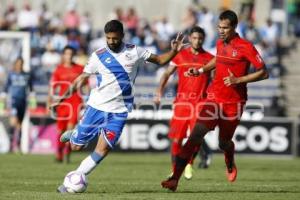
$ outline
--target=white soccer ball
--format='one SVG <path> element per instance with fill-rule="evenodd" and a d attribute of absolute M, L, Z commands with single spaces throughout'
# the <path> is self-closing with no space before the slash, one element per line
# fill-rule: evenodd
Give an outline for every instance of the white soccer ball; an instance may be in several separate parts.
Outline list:
<path fill-rule="evenodd" d="M 80 193 L 84 192 L 87 188 L 88 183 L 87 178 L 84 173 L 76 171 L 71 171 L 65 176 L 63 185 L 64 185 L 69 193 Z"/>

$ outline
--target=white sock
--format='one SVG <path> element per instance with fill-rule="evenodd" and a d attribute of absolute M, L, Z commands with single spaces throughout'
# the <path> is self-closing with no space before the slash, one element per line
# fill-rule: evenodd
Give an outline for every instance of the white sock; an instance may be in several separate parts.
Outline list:
<path fill-rule="evenodd" d="M 82 172 L 86 175 L 88 175 L 101 161 L 104 157 L 99 154 L 95 152 L 92 153 L 92 154 L 87 157 L 82 161 L 80 165 L 77 169 L 76 171 L 78 171 Z"/>

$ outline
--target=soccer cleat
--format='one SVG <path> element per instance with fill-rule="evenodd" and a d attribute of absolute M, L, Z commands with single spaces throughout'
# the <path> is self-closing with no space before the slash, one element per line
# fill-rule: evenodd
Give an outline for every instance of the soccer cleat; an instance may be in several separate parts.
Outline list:
<path fill-rule="evenodd" d="M 57 189 L 56 191 L 59 193 L 68 193 L 68 192 L 65 186 L 64 185 L 60 185 Z"/>
<path fill-rule="evenodd" d="M 178 180 L 175 179 L 171 177 L 172 178 L 168 178 L 167 180 L 161 182 L 161 186 L 164 188 L 168 189 L 174 192 L 176 191 L 178 183 Z"/>
<path fill-rule="evenodd" d="M 184 177 L 188 180 L 190 180 L 192 177 L 193 169 L 191 164 L 187 164 L 189 165 L 186 165 L 184 172 Z"/>
<path fill-rule="evenodd" d="M 60 141 L 64 143 L 69 142 L 72 135 L 75 129 L 71 130 L 68 130 L 63 133 L 60 138 Z"/>
<path fill-rule="evenodd" d="M 228 165 L 227 164 L 226 162 L 226 175 L 229 182 L 234 182 L 236 180 L 237 174 L 237 168 L 234 162 Z"/>

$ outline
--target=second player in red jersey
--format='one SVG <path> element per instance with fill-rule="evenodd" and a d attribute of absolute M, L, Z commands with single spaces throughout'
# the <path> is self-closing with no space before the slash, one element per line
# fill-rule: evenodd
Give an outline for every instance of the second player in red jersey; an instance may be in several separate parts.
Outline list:
<path fill-rule="evenodd" d="M 178 85 L 176 97 L 174 101 L 173 112 L 173 116 L 170 122 L 170 130 L 168 135 L 171 140 L 171 154 L 173 167 L 175 163 L 175 158 L 181 150 L 183 139 L 187 137 L 187 131 L 192 130 L 196 122 L 197 115 L 201 107 L 201 103 L 206 96 L 206 91 L 209 81 L 210 76 L 209 72 L 197 77 L 187 77 L 186 75 L 188 68 L 193 67 L 199 69 L 213 58 L 211 54 L 203 50 L 202 46 L 205 37 L 205 33 L 203 29 L 197 26 L 195 26 L 190 30 L 189 39 L 191 46 L 181 50 L 171 62 L 170 65 L 164 73 L 160 81 L 160 84 L 157 90 L 157 94 L 156 103 L 160 103 L 160 98 L 162 95 L 166 84 L 169 78 L 173 73 L 177 72 L 178 78 Z M 185 172 L 185 178 L 189 179 L 192 178 L 192 168 L 193 158 L 191 158 Z M 199 149 L 200 148 L 195 148 L 195 154 Z"/>
<path fill-rule="evenodd" d="M 56 112 L 56 116 L 57 126 L 59 133 L 57 137 L 57 145 L 56 160 L 61 163 L 65 154 L 68 163 L 69 162 L 70 148 L 68 144 L 62 143 L 59 140 L 62 133 L 67 130 L 74 128 L 78 121 L 79 115 L 82 105 L 82 98 L 79 92 L 76 92 L 70 96 L 70 97 L 63 101 L 63 103 L 57 107 Z M 83 66 L 77 64 L 73 62 L 73 58 L 75 54 L 75 51 L 72 47 L 66 46 L 63 51 L 62 60 L 61 64 L 57 66 L 51 77 L 50 83 L 51 87 L 48 100 L 48 105 L 50 105 L 52 101 L 54 94 L 61 96 L 65 93 L 71 84 L 83 71 Z"/>
<path fill-rule="evenodd" d="M 224 153 L 226 168 L 226 174 L 228 181 L 232 182 L 236 180 L 237 174 L 237 169 L 234 158 L 234 144 L 232 140 L 233 135 L 241 117 L 244 105 L 247 99 L 246 83 L 253 82 L 268 78 L 268 72 L 266 71 L 264 63 L 254 47 L 251 43 L 239 37 L 235 30 L 238 23 L 237 15 L 233 11 L 227 10 L 222 13 L 219 17 L 218 29 L 220 40 L 217 41 L 217 55 L 210 62 L 200 69 L 193 68 L 189 69 L 189 75 L 194 76 L 198 76 L 202 73 L 215 69 L 217 70 L 213 81 L 208 90 L 208 97 L 200 113 L 196 124 L 188 140 L 176 158 L 175 170 L 173 176 L 160 184 L 165 188 L 175 191 L 184 168 L 187 164 L 189 159 L 193 153 L 194 148 L 201 144 L 206 133 L 213 129 L 218 125 L 220 130 L 219 137 L 219 147 Z M 255 72 L 247 74 L 251 63 L 255 67 Z"/>

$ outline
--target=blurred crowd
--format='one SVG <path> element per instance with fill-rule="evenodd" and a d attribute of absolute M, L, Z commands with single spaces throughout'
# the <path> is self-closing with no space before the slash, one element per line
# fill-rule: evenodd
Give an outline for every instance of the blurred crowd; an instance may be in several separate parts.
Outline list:
<path fill-rule="evenodd" d="M 40 8 L 32 8 L 30 4 L 26 3 L 19 10 L 12 4 L 7 6 L 4 13 L 0 13 L 0 31 L 26 31 L 30 32 L 31 40 L 31 69 L 34 81 L 34 84 L 48 84 L 50 76 L 56 66 L 60 61 L 60 54 L 65 45 L 69 45 L 73 47 L 77 50 L 76 62 L 85 65 L 89 54 L 105 42 L 104 34 L 102 29 L 97 29 L 93 27 L 93 15 L 89 12 L 79 13 L 75 4 L 66 6 L 65 12 L 59 13 L 48 9 L 47 3 L 42 3 Z M 183 14 L 180 28 L 173 25 L 169 20 L 167 16 L 159 16 L 153 19 L 147 19 L 133 7 L 128 8 L 116 7 L 110 14 L 108 19 L 117 19 L 123 22 L 126 29 L 125 40 L 131 43 L 146 47 L 154 53 L 160 53 L 166 51 L 169 47 L 170 41 L 176 34 L 179 31 L 187 32 L 192 26 L 198 25 L 204 28 L 206 32 L 206 40 L 204 46 L 206 50 L 215 53 L 215 42 L 218 36 L 216 29 L 217 17 L 219 13 L 214 12 L 194 0 L 194 4 L 187 8 Z M 288 29 L 283 29 L 283 22 L 281 22 L 271 16 L 265 21 L 265 25 L 257 27 L 255 19 L 254 1 L 241 1 L 239 15 L 239 24 L 237 29 L 241 37 L 243 37 L 254 43 L 265 61 L 272 77 L 278 77 L 284 73 L 284 68 L 281 62 L 281 57 L 283 55 L 283 47 L 280 39 L 285 33 L 292 36 L 300 37 L 300 7 L 298 1 L 289 0 L 288 8 Z M 155 75 L 157 67 L 149 64 L 142 68 L 139 72 L 145 75 Z M 5 74 L 5 71 L 11 66 L 4 66 L 3 60 L 7 55 L 0 53 L 0 74 Z M 272 0 L 272 8 L 282 7 L 285 1 L 281 0 Z M 12 48 L 10 43 L 0 43 L 0 50 Z M 220 12 L 225 9 L 220 7 Z"/>

